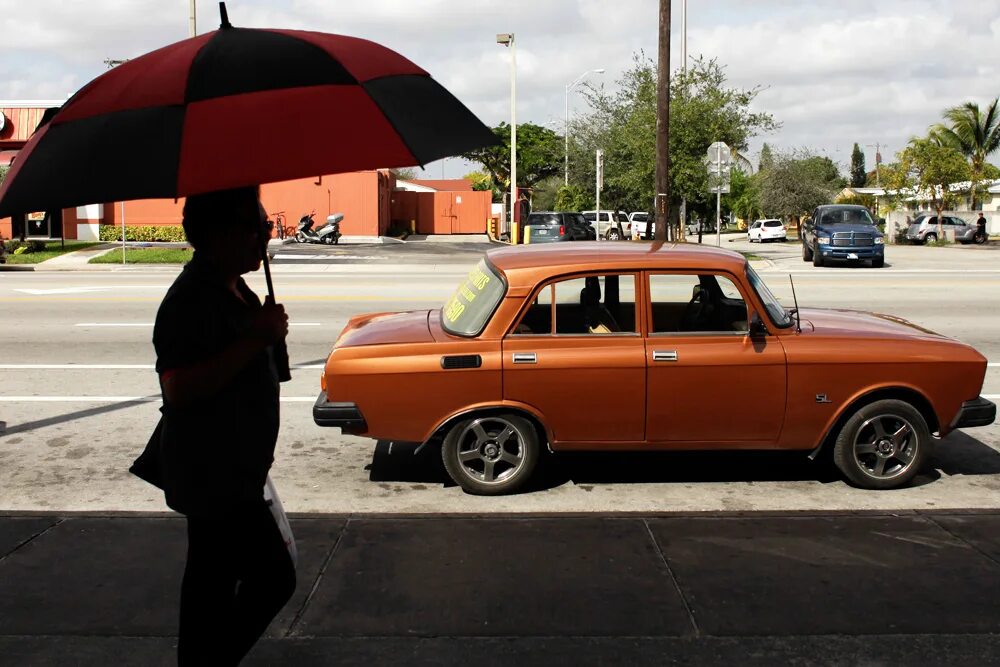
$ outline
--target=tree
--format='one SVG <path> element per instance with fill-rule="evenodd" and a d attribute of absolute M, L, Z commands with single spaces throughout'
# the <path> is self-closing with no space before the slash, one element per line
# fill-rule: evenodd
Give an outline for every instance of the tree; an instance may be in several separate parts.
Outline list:
<path fill-rule="evenodd" d="M 857 143 L 854 143 L 851 160 L 850 183 L 850 187 L 865 187 L 867 180 L 867 174 L 865 164 L 865 155 Z"/>
<path fill-rule="evenodd" d="M 470 182 L 474 191 L 492 191 L 492 200 L 495 204 L 501 202 L 503 193 L 500 190 L 493 182 L 491 178 L 487 173 L 480 171 L 475 171 L 467 173 L 462 177 Z"/>
<path fill-rule="evenodd" d="M 518 187 L 531 187 L 545 179 L 562 173 L 564 149 L 563 137 L 548 128 L 528 123 L 517 125 L 517 161 Z M 468 161 L 480 164 L 489 175 L 493 183 L 503 191 L 510 191 L 510 125 L 501 123 L 492 130 L 500 140 L 499 144 L 475 150 L 460 156 Z"/>
<path fill-rule="evenodd" d="M 941 144 L 932 136 L 912 139 L 907 147 L 896 156 L 900 166 L 887 174 L 887 186 L 899 191 L 907 190 L 932 202 L 938 215 L 938 239 L 942 238 L 941 214 L 944 209 L 957 201 L 960 193 L 952 190 L 950 185 L 962 181 L 969 180 L 970 168 L 963 155 L 957 149 Z"/>
<path fill-rule="evenodd" d="M 829 158 L 812 155 L 804 150 L 792 153 L 781 154 L 773 158 L 773 163 L 767 170 L 759 172 L 760 202 L 762 208 L 769 215 L 794 217 L 809 213 L 817 206 L 832 201 L 838 189 L 842 188 L 842 180 L 835 165 Z"/>
<path fill-rule="evenodd" d="M 772 151 L 769 145 L 765 142 L 762 146 L 759 158 L 759 171 L 762 172 L 771 168 L 774 164 L 774 159 Z"/>
<path fill-rule="evenodd" d="M 722 203 L 723 207 L 735 213 L 737 217 L 744 219 L 749 223 L 756 217 L 761 214 L 760 195 L 756 176 L 748 174 L 740 169 L 734 169 L 731 176 L 730 193 L 722 196 Z"/>
<path fill-rule="evenodd" d="M 414 180 L 418 175 L 416 168 L 393 168 L 389 170 L 397 180 Z"/>
<path fill-rule="evenodd" d="M 970 162 L 969 178 L 972 182 L 970 189 L 973 207 L 977 198 L 982 195 L 980 184 L 983 180 L 986 161 L 989 156 L 1000 149 L 1000 111 L 998 105 L 1000 98 L 995 98 L 985 112 L 981 112 L 978 103 L 970 102 L 946 110 L 943 115 L 950 125 L 938 124 L 931 128 L 930 136 L 935 142 L 958 151 Z"/>
<path fill-rule="evenodd" d="M 587 209 L 591 206 L 592 200 L 588 200 L 586 195 L 580 187 L 574 184 L 561 186 L 557 191 L 554 206 L 554 210 L 576 212 Z"/>
<path fill-rule="evenodd" d="M 604 188 L 601 195 L 602 207 L 652 211 L 655 192 L 656 69 L 653 62 L 640 53 L 635 56 L 632 68 L 624 73 L 611 93 L 588 84 L 583 91 L 592 111 L 574 123 L 570 156 L 574 165 L 570 180 L 592 199 L 595 188 L 595 149 L 605 151 Z M 671 78 L 670 125 L 669 144 L 672 205 L 686 197 L 689 210 L 707 209 L 709 197 L 704 159 L 708 148 L 714 141 L 725 141 L 737 154 L 746 153 L 749 138 L 779 127 L 770 114 L 751 111 L 751 105 L 761 88 L 740 89 L 728 86 L 724 69 L 716 60 L 695 59 L 686 73 L 675 71 Z"/>

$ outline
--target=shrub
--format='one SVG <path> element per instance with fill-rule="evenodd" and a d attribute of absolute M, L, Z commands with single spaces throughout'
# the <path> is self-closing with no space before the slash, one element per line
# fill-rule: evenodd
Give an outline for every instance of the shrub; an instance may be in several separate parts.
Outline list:
<path fill-rule="evenodd" d="M 126 226 L 126 241 L 149 242 L 186 242 L 182 226 L 177 225 L 169 226 Z M 121 241 L 121 227 L 114 225 L 101 225 L 99 229 L 99 237 L 101 241 Z"/>

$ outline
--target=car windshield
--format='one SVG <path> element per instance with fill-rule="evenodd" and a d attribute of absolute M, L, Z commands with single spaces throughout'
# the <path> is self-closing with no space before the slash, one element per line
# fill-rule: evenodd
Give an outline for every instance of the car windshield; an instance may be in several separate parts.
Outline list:
<path fill-rule="evenodd" d="M 459 286 L 455 293 L 442 309 L 441 320 L 443 328 L 451 334 L 462 336 L 476 336 L 482 331 L 506 291 L 506 282 L 484 257 Z"/>
<path fill-rule="evenodd" d="M 783 328 L 790 326 L 792 322 L 788 314 L 777 299 L 762 280 L 748 263 L 746 266 L 746 274 L 751 285 L 763 303 L 770 317 L 776 326 Z"/>
<path fill-rule="evenodd" d="M 862 224 L 873 225 L 875 224 L 867 210 L 860 208 L 829 209 L 822 213 L 820 219 L 820 224 Z"/>

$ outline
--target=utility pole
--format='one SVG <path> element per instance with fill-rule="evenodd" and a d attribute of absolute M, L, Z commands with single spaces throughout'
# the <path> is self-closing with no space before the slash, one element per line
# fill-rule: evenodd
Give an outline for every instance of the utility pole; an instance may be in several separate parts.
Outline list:
<path fill-rule="evenodd" d="M 876 152 L 875 158 L 876 172 L 876 187 L 880 189 L 880 177 L 879 166 L 881 161 L 880 148 L 881 143 L 877 142 L 873 144 L 866 144 L 866 146 L 875 148 Z M 879 216 L 879 195 L 876 193 L 875 200 L 875 211 L 876 223 Z"/>
<path fill-rule="evenodd" d="M 197 35 L 196 20 L 196 0 L 189 0 L 189 37 L 194 37 Z"/>
<path fill-rule="evenodd" d="M 656 142 L 656 171 L 655 220 L 654 239 L 661 241 L 667 240 L 667 225 L 669 221 L 670 188 L 669 181 L 670 164 L 669 147 L 670 43 L 671 13 L 671 0 L 659 0 L 659 27 L 657 73 Z"/>
<path fill-rule="evenodd" d="M 687 65 L 687 0 L 682 0 L 682 69 L 684 76 L 684 80 L 686 83 Z M 682 241 L 686 241 L 686 219 L 687 207 L 686 196 L 682 200 L 679 215 L 679 236 Z"/>

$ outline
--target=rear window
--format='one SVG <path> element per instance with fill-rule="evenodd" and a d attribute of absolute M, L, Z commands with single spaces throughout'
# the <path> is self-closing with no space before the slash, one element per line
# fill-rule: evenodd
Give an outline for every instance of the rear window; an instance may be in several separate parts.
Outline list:
<path fill-rule="evenodd" d="M 583 214 L 584 219 L 589 222 L 593 222 L 596 218 L 596 214 L 593 212 L 587 212 Z"/>
<path fill-rule="evenodd" d="M 549 213 L 533 213 L 528 215 L 527 224 L 532 225 L 556 225 L 560 224 L 560 219 L 558 215 Z"/>
<path fill-rule="evenodd" d="M 633 213 L 633 221 L 640 222 L 644 222 L 648 221 L 648 213 Z"/>
<path fill-rule="evenodd" d="M 441 310 L 442 327 L 451 334 L 462 336 L 476 336 L 482 331 L 506 291 L 506 284 L 502 277 L 484 258 L 468 275 L 459 286 L 456 292 Z"/>
<path fill-rule="evenodd" d="M 573 214 L 570 214 L 566 216 L 572 223 L 581 224 L 586 224 L 587 222 L 586 218 L 582 214 L 577 213 Z"/>
<path fill-rule="evenodd" d="M 779 227 L 783 224 L 779 221 L 765 221 L 764 224 L 765 227 Z"/>

